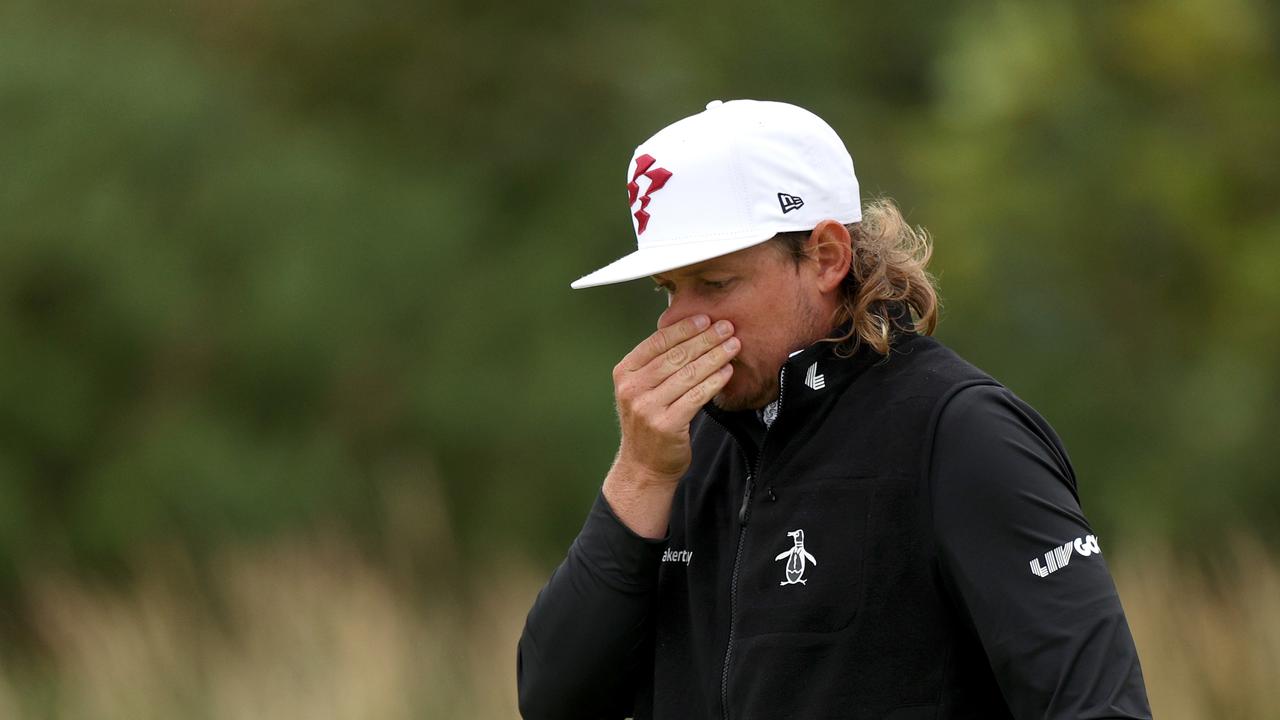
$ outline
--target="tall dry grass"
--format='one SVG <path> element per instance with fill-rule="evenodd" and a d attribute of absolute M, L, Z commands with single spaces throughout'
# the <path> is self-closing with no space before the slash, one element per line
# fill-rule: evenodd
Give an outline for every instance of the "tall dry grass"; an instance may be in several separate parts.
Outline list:
<path fill-rule="evenodd" d="M 331 539 L 284 542 L 266 549 L 236 551 L 218 560 L 207 577 L 200 577 L 189 564 L 171 558 L 153 563 L 156 569 L 126 590 L 97 586 L 66 576 L 43 577 L 31 587 L 32 623 L 47 653 L 41 667 L 0 670 L 0 716 L 124 720 L 191 718 L 268 718 L 279 720 L 454 718 L 514 718 L 514 643 L 523 622 L 518 606 L 530 603 L 539 583 L 525 567 L 491 566 L 471 579 L 473 586 L 428 593 L 397 582 L 392 573 L 341 542 Z"/>
<path fill-rule="evenodd" d="M 269 547 L 229 550 L 203 574 L 177 554 L 150 558 L 134 583 L 122 590 L 63 575 L 42 576 L 30 582 L 31 622 L 44 650 L 39 659 L 0 667 L 0 717 L 123 720 L 190 718 L 226 719 L 515 718 L 514 648 L 527 608 L 543 579 L 527 562 L 490 563 L 438 580 L 436 587 L 413 586 L 391 562 L 374 562 L 334 536 L 279 542 Z M 1181 566 L 1167 552 L 1147 551 L 1111 561 L 1140 652 L 1157 718 L 1280 718 L 1280 567 L 1257 546 L 1242 542 L 1213 576 Z"/>
<path fill-rule="evenodd" d="M 1227 720 L 1280 718 L 1280 565 L 1256 542 L 1242 538 L 1218 555 L 1219 560 L 1207 569 L 1193 569 L 1177 561 L 1166 548 L 1152 548 L 1126 556 L 1111 564 L 1138 650 L 1155 716 L 1164 720 L 1220 719 Z"/>

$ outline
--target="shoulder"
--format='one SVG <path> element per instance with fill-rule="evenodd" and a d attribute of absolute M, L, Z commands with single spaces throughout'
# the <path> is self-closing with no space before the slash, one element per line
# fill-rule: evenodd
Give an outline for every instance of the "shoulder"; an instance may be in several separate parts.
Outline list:
<path fill-rule="evenodd" d="M 987 373 L 968 361 L 937 339 L 928 336 L 910 335 L 895 343 L 891 351 L 872 366 L 872 372 L 916 391 L 931 391 L 940 395 L 974 384 L 996 384 L 995 380 Z"/>
<path fill-rule="evenodd" d="M 1075 478 L 1066 450 L 1054 429 L 1038 412 L 1009 389 L 994 383 L 964 386 L 945 399 L 938 409 L 933 435 L 934 463 L 961 464 L 981 461 L 983 465 L 1009 454 L 1034 457 L 1055 468 L 1074 490 Z"/>
<path fill-rule="evenodd" d="M 888 356 L 882 357 L 870 368 L 864 383 L 856 392 L 865 393 L 873 389 L 889 418 L 895 425 L 902 424 L 903 429 L 919 435 L 923 444 L 921 451 L 927 469 L 932 441 L 944 410 L 958 397 L 980 387 L 1003 389 L 992 376 L 963 358 L 941 342 L 929 336 L 909 335 L 897 342 Z"/>
<path fill-rule="evenodd" d="M 945 536 L 979 531 L 987 533 L 997 526 L 1018 527 L 1034 518 L 1057 516 L 1084 527 L 1075 474 L 1063 445 L 1049 424 L 1033 408 L 1002 386 L 974 386 L 958 392 L 942 408 L 935 428 L 927 470 L 936 529 Z"/>

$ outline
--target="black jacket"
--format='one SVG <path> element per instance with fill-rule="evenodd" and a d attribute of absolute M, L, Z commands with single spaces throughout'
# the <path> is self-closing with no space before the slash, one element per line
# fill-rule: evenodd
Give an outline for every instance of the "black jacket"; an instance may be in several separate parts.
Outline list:
<path fill-rule="evenodd" d="M 931 338 L 906 336 L 886 360 L 866 348 L 850 359 L 837 358 L 823 342 L 793 356 L 783 368 L 779 412 L 767 429 L 756 413 L 723 413 L 709 406 L 692 426 L 694 459 L 676 494 L 667 539 L 651 542 L 629 532 L 599 497 L 581 533 L 533 606 L 519 644 L 518 665 L 521 710 L 526 718 L 1021 718 L 1146 718 L 1150 715 L 1136 652 L 1099 544 L 1080 510 L 1073 471 L 1056 435 L 1034 410 Z"/>

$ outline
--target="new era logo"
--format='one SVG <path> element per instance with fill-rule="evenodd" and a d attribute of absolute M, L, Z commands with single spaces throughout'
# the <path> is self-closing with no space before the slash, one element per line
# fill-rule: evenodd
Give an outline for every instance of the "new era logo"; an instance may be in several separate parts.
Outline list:
<path fill-rule="evenodd" d="M 803 199 L 798 196 L 794 196 L 789 194 L 779 192 L 777 195 L 781 208 L 783 214 L 801 208 L 804 204 Z"/>
<path fill-rule="evenodd" d="M 813 390 L 819 390 L 825 388 L 825 377 L 817 372 L 817 363 L 815 362 L 807 369 L 805 380 L 805 384 Z"/>

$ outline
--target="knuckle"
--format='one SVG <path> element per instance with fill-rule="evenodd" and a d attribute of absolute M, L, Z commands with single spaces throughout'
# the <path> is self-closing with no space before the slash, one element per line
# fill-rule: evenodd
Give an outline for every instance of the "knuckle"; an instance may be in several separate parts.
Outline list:
<path fill-rule="evenodd" d="M 686 398 L 694 404 L 699 405 L 705 404 L 706 401 L 707 391 L 706 387 L 702 384 L 698 384 L 689 390 L 686 394 Z"/>
<path fill-rule="evenodd" d="M 641 397 L 630 400 L 629 407 L 633 415 L 640 419 L 642 423 L 647 426 L 652 424 L 651 418 L 653 407 L 652 401 L 646 396 Z"/>
<path fill-rule="evenodd" d="M 651 419 L 648 424 L 648 428 L 653 434 L 660 435 L 668 434 L 670 432 L 666 418 L 659 416 Z"/>
<path fill-rule="evenodd" d="M 666 355 L 666 361 L 670 367 L 676 367 L 684 365 L 687 359 L 687 352 L 683 346 L 676 346 L 668 351 Z"/>
<path fill-rule="evenodd" d="M 634 411 L 643 407 L 643 393 L 635 387 L 635 383 L 626 382 L 615 388 L 612 395 L 618 399 L 618 405 L 625 407 L 629 411 Z"/>
<path fill-rule="evenodd" d="M 648 349 L 652 355 L 656 356 L 661 354 L 667 350 L 667 342 L 665 332 L 660 330 L 652 335 L 647 341 Z"/>
<path fill-rule="evenodd" d="M 626 397 L 631 394 L 632 384 L 629 378 L 624 375 L 622 376 L 615 376 L 614 383 L 615 395 L 620 398 Z"/>
<path fill-rule="evenodd" d="M 698 373 L 698 367 L 694 364 L 688 364 L 681 367 L 677 373 L 677 376 L 680 381 L 687 383 L 692 383 L 697 379 Z"/>

